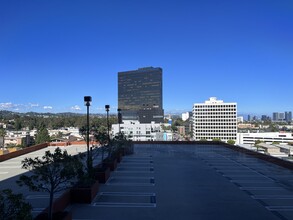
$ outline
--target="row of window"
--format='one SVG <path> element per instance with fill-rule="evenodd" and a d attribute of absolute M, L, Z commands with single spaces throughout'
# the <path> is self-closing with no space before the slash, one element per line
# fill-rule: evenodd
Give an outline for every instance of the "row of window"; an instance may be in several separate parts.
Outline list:
<path fill-rule="evenodd" d="M 224 104 L 222 105 L 196 105 L 193 107 L 198 108 L 236 108 L 236 105 L 228 105 Z"/>
<path fill-rule="evenodd" d="M 218 138 L 222 141 L 235 140 L 236 142 L 236 138 L 232 137 L 215 137 L 211 138 L 210 136 L 210 138 L 204 137 L 196 137 L 196 141 L 197 139 L 199 141 L 204 139 L 205 140 L 210 140 L 211 139 L 212 140 L 216 138 Z"/>
<path fill-rule="evenodd" d="M 225 111 L 221 112 L 212 112 L 208 111 L 204 112 L 200 111 L 201 112 L 195 112 L 194 115 L 232 115 L 230 114 L 236 115 L 236 112 L 227 111 L 223 112 Z"/>
<path fill-rule="evenodd" d="M 246 141 L 251 140 L 284 140 L 293 141 L 293 139 L 291 138 L 270 138 L 256 137 L 243 137 L 243 140 L 248 140 Z"/>
<path fill-rule="evenodd" d="M 228 125 L 233 126 L 237 126 L 237 123 L 232 123 L 228 122 L 224 123 L 225 122 L 221 123 L 199 123 L 195 122 L 194 125 L 195 127 L 199 126 L 198 127 L 208 126 L 206 125 L 211 125 L 216 126 L 214 125 L 226 126 L 230 126 Z"/>
<path fill-rule="evenodd" d="M 205 137 L 203 138 L 214 137 L 220 137 L 218 138 L 227 137 L 235 137 L 235 139 L 237 135 L 229 133 L 224 134 L 218 133 L 197 133 L 196 136 L 196 138 L 200 138 Z"/>
<path fill-rule="evenodd" d="M 227 120 L 228 119 L 234 119 L 236 122 L 236 119 L 237 121 L 236 116 L 197 116 L 199 117 L 194 117 L 194 120 L 205 119 L 215 119 L 219 121 L 221 119 Z"/>
<path fill-rule="evenodd" d="M 195 123 L 202 122 L 236 122 L 236 120 L 234 119 L 229 118 L 225 119 L 197 119 L 196 118 Z"/>
<path fill-rule="evenodd" d="M 217 130 L 217 129 L 221 131 L 225 130 L 229 130 L 231 133 L 231 130 L 234 130 L 235 132 L 237 131 L 237 127 L 233 126 L 206 126 L 202 127 L 196 126 L 198 127 L 194 127 L 194 131 L 197 131 L 202 130 L 207 132 L 209 130 Z"/>
<path fill-rule="evenodd" d="M 228 111 L 232 111 L 236 112 L 237 111 L 236 108 L 227 109 L 229 108 L 221 109 L 202 109 L 194 108 L 194 111 L 197 112 L 207 112 L 205 111 L 218 112 Z"/>
<path fill-rule="evenodd" d="M 227 128 L 224 130 L 218 128 L 216 129 L 209 128 L 208 130 L 206 129 L 196 129 L 195 131 L 196 135 L 198 133 L 209 133 L 213 132 L 224 133 L 230 133 L 234 132 L 232 133 L 237 133 L 237 130 L 236 130 L 232 128 L 229 130 L 227 130 Z"/>

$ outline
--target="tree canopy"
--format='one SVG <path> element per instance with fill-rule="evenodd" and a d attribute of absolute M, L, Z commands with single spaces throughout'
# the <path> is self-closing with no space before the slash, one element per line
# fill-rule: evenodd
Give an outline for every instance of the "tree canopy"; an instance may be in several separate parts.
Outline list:
<path fill-rule="evenodd" d="M 12 190 L 10 189 L 5 189 L 0 191 L 0 219 L 11 220 L 24 220 L 22 219 L 28 220 L 32 219 L 31 211 L 32 209 L 31 205 L 25 201 L 22 194 L 13 194 Z"/>
<path fill-rule="evenodd" d="M 37 131 L 37 133 L 35 139 L 35 143 L 38 144 L 44 143 L 46 142 L 50 142 L 51 138 L 50 140 L 50 136 L 48 130 L 45 126 L 44 127 L 43 125 L 39 127 Z"/>
<path fill-rule="evenodd" d="M 38 191 L 50 193 L 49 210 L 48 216 L 50 220 L 52 217 L 52 206 L 55 193 L 62 191 L 70 187 L 77 181 L 78 177 L 83 176 L 82 165 L 78 157 L 73 157 L 69 155 L 66 150 L 62 152 L 60 148 L 56 148 L 53 154 L 48 150 L 42 158 L 37 157 L 33 159 L 31 158 L 25 158 L 22 162 L 22 168 L 32 171 L 32 175 L 28 176 L 26 175 L 22 175 L 17 182 L 21 186 L 26 185 L 32 191 Z"/>

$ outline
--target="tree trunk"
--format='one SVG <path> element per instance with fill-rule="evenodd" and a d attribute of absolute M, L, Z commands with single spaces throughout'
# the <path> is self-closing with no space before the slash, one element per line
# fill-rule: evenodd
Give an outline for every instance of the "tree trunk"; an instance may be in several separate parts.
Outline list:
<path fill-rule="evenodd" d="M 53 203 L 54 193 L 52 189 L 50 193 L 49 209 L 48 216 L 48 220 L 52 220 L 53 210 Z"/>

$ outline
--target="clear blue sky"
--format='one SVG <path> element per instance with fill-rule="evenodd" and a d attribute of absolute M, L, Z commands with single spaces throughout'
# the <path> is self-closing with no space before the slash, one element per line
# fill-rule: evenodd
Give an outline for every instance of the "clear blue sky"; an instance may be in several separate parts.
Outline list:
<path fill-rule="evenodd" d="M 163 68 L 163 100 L 165 112 L 191 110 L 193 103 L 203 102 L 213 95 L 226 102 L 237 102 L 239 113 L 270 113 L 274 111 L 293 111 L 293 0 L 287 0 L 165 0 L 33 0 L 0 0 L 0 109 L 25 112 L 29 111 L 46 112 L 86 112 L 82 97 L 89 94 L 93 99 L 91 112 L 104 112 L 104 105 L 110 103 L 112 112 L 116 112 L 117 104 L 117 72 L 150 66 Z"/>

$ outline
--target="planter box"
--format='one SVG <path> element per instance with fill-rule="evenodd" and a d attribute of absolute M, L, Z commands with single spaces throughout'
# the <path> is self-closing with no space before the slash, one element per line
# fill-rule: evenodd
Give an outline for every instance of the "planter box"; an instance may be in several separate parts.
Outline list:
<path fill-rule="evenodd" d="M 110 175 L 110 168 L 108 167 L 104 167 L 106 168 L 95 168 L 95 172 L 96 180 L 97 180 L 101 183 L 107 183 L 105 182 L 109 179 Z"/>
<path fill-rule="evenodd" d="M 117 158 L 117 162 L 120 163 L 122 160 L 122 155 L 123 157 L 122 153 L 122 152 L 118 154 Z"/>
<path fill-rule="evenodd" d="M 112 160 L 114 161 L 104 161 L 103 163 L 104 165 L 109 167 L 111 171 L 114 171 L 117 167 L 117 159 Z"/>
<path fill-rule="evenodd" d="M 70 192 L 71 192 L 71 203 L 83 203 L 90 204 L 98 192 L 99 188 L 99 181 L 96 181 L 92 186 L 88 187 L 80 187 L 76 186 L 72 188 Z"/>

